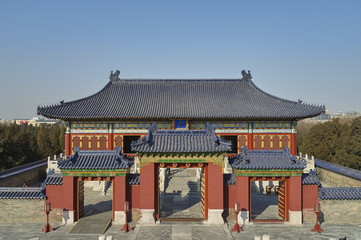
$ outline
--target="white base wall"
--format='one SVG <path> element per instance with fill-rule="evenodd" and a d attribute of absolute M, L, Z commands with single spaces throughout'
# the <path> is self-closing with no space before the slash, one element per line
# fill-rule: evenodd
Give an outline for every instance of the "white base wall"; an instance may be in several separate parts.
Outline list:
<path fill-rule="evenodd" d="M 222 209 L 209 209 L 208 212 L 208 218 L 207 223 L 210 224 L 224 224 L 224 220 L 222 216 L 222 214 L 224 210 Z"/>
<path fill-rule="evenodd" d="M 125 224 L 125 218 L 126 216 L 124 211 L 114 211 L 114 219 L 113 223 L 117 225 Z"/>
<path fill-rule="evenodd" d="M 63 210 L 62 219 L 62 224 L 74 224 L 75 220 L 75 211 Z"/>
<path fill-rule="evenodd" d="M 296 225 L 301 225 L 302 223 L 302 211 L 289 211 L 289 221 L 286 223 Z"/>
<path fill-rule="evenodd" d="M 238 215 L 238 222 L 240 226 L 241 226 L 245 225 L 250 224 L 249 219 L 249 211 L 240 211 Z"/>
<path fill-rule="evenodd" d="M 144 225 L 154 225 L 156 223 L 155 220 L 154 214 L 155 210 L 153 209 L 141 209 L 141 217 L 139 221 L 139 224 Z"/>

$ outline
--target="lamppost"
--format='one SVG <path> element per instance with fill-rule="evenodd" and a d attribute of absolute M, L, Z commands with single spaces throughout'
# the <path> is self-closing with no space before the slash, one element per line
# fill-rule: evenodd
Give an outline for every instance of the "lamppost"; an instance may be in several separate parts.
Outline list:
<path fill-rule="evenodd" d="M 51 210 L 51 206 L 50 202 L 45 202 L 44 209 L 45 214 L 46 212 L 47 218 L 47 223 L 42 230 L 43 231 L 46 233 L 52 231 L 53 231 L 53 230 L 50 225 L 49 222 L 49 214 Z"/>
<path fill-rule="evenodd" d="M 129 225 L 128 222 L 127 213 L 128 215 L 129 209 L 129 203 L 127 200 L 124 204 L 125 219 L 125 223 L 122 229 L 120 230 L 122 231 L 129 232 L 127 231 L 132 231 L 132 230 Z"/>
<path fill-rule="evenodd" d="M 238 215 L 240 211 L 240 205 L 237 201 L 235 204 L 236 221 L 236 222 L 234 226 L 231 230 L 231 231 L 235 231 L 239 233 L 240 231 L 244 231 L 243 230 L 238 223 Z"/>
<path fill-rule="evenodd" d="M 320 205 L 320 204 L 317 200 L 317 202 L 315 202 L 314 207 L 314 212 L 315 212 L 317 217 L 315 226 L 314 227 L 311 231 L 313 232 L 317 232 L 319 233 L 323 232 L 323 230 L 320 225 L 319 222 Z"/>

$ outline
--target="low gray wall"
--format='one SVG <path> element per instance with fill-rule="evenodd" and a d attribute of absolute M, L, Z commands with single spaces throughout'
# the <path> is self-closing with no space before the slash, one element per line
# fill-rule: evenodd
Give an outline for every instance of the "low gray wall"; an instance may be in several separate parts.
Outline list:
<path fill-rule="evenodd" d="M 361 224 L 361 200 L 319 200 L 321 205 L 321 210 L 322 212 L 321 217 L 323 217 L 324 222 L 329 223 L 346 223 Z"/>
<path fill-rule="evenodd" d="M 322 183 L 324 187 L 361 187 L 361 181 L 356 179 L 345 176 L 335 172 L 318 167 L 316 167 L 317 176 Z"/>
<path fill-rule="evenodd" d="M 46 214 L 43 212 L 45 200 L 19 199 L 0 199 L 0 223 L 27 223 L 31 222 L 32 223 L 46 223 Z M 62 210 L 60 209 L 55 209 L 50 212 L 49 217 L 50 224 L 55 223 L 61 224 Z"/>
<path fill-rule="evenodd" d="M 39 161 L 27 164 L 21 166 L 6 170 L 0 172 L 0 187 L 21 187 L 24 181 L 30 186 L 33 186 L 41 181 L 45 180 L 46 174 L 47 162 L 47 158 Z"/>

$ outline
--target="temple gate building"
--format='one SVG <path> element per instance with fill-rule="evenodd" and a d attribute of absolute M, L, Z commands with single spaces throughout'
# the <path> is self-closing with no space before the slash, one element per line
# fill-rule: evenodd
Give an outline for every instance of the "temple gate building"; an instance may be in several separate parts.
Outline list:
<path fill-rule="evenodd" d="M 318 106 L 282 99 L 264 92 L 253 83 L 250 72 L 242 71 L 242 79 L 147 80 L 141 79 L 119 79 L 119 71 L 111 73 L 109 83 L 99 92 L 91 96 L 70 102 L 62 102 L 57 105 L 38 107 L 38 114 L 50 118 L 63 120 L 66 125 L 65 152 L 67 159 L 58 162 L 58 168 L 48 174 L 46 181 L 46 194 L 53 207 L 63 209 L 63 221 L 72 224 L 84 215 L 84 181 L 112 181 L 113 196 L 112 207 L 113 223 L 124 223 L 125 215 L 123 207 L 125 202 L 129 200 L 132 213 L 140 212 L 140 223 L 153 223 L 163 219 L 162 210 L 166 208 L 163 204 L 166 194 L 165 185 L 171 184 L 165 180 L 169 174 L 185 174 L 189 170 L 187 174 L 195 179 L 195 184 L 199 190 L 199 203 L 193 203 L 200 208 L 196 219 L 209 223 L 222 223 L 225 216 L 231 213 L 235 203 L 239 202 L 241 210 L 239 220 L 244 222 L 257 221 L 257 210 L 251 210 L 257 205 L 261 195 L 273 194 L 277 207 L 277 218 L 268 221 L 301 224 L 303 211 L 311 209 L 318 196 L 318 181 L 312 170 L 307 170 L 305 161 L 296 157 L 296 126 L 298 120 L 316 116 L 325 112 L 324 106 Z M 192 199 L 181 195 L 175 196 L 180 199 Z M 175 209 L 177 203 L 174 199 L 173 204 Z M 187 180 L 190 186 L 193 181 Z"/>

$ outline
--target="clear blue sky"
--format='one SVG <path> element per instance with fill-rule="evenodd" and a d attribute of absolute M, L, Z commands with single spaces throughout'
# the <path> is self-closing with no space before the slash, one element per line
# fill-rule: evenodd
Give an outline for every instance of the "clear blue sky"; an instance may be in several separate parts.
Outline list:
<path fill-rule="evenodd" d="M 306 102 L 325 105 L 332 112 L 361 110 L 361 1 L 304 0 L 300 1 L 143 1 L 10 1 L 1 0 L 0 5 L 0 118 L 28 118 L 36 116 L 36 106 L 56 103 L 62 100 L 69 101 L 88 96 L 100 90 L 107 83 L 110 70 L 120 69 L 122 78 L 241 78 L 241 69 L 251 70 L 255 84 L 265 91 L 277 96 L 296 101 L 300 99 Z"/>

